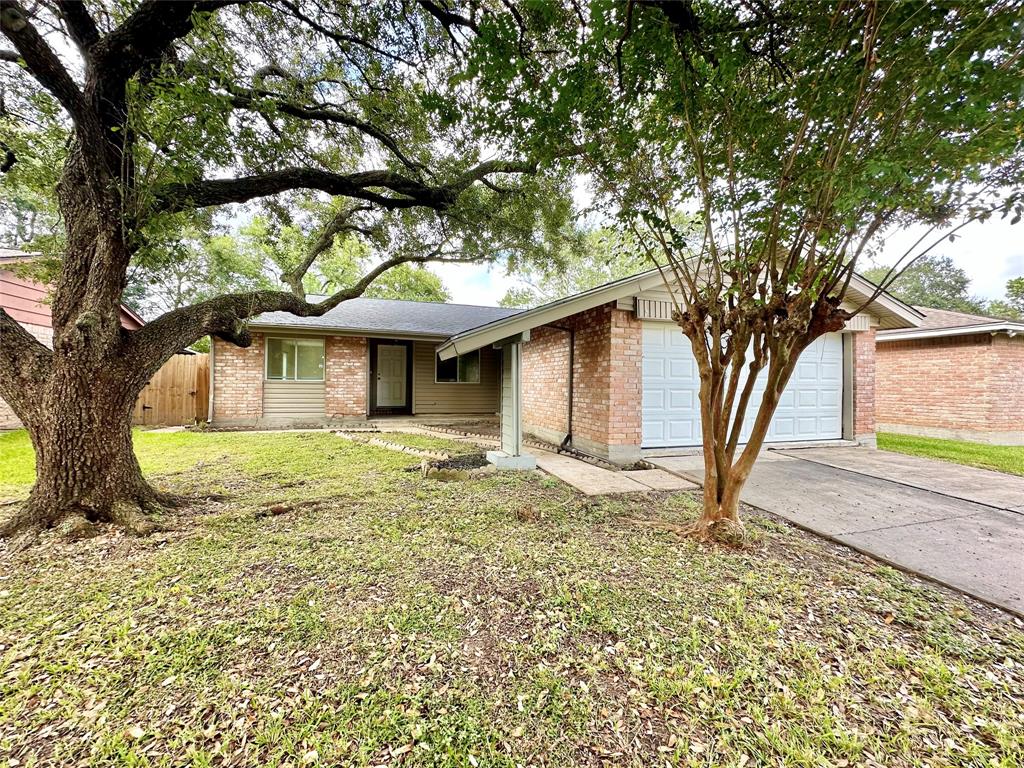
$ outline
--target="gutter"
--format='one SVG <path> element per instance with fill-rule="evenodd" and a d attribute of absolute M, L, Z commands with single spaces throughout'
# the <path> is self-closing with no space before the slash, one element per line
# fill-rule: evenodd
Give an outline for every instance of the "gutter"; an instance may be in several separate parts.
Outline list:
<path fill-rule="evenodd" d="M 983 334 L 996 335 L 1000 333 L 1005 333 L 1012 338 L 1018 334 L 1024 334 L 1024 323 L 1004 322 L 994 322 L 989 323 L 941 328 L 894 330 L 880 331 L 876 337 L 876 342 L 884 342 Z"/>
<path fill-rule="evenodd" d="M 309 326 L 297 324 L 249 324 L 250 331 L 268 334 L 279 332 L 302 332 L 316 336 L 347 336 L 386 339 L 442 342 L 450 338 L 436 333 L 420 333 L 413 331 L 399 331 L 367 330 L 348 328 L 317 326 Z"/>

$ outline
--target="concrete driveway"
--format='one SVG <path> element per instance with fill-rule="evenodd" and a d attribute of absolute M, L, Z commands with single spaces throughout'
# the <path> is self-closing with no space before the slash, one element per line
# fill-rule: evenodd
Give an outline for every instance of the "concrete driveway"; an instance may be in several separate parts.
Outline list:
<path fill-rule="evenodd" d="M 875 557 L 1024 616 L 1024 477 L 865 448 L 836 447 L 768 451 L 761 457 L 743 493 L 743 501 Z M 651 459 L 652 464 L 701 483 L 703 470 L 700 455 Z"/>

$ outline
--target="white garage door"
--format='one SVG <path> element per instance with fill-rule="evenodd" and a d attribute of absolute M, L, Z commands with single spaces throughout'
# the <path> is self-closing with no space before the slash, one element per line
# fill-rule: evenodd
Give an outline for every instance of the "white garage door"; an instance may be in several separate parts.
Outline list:
<path fill-rule="evenodd" d="M 642 444 L 644 448 L 693 446 L 701 443 L 699 397 L 700 380 L 690 343 L 675 324 L 645 321 L 643 331 L 643 355 Z M 835 333 L 818 338 L 803 354 L 781 399 L 767 436 L 767 442 L 837 439 L 842 436 L 842 402 L 843 356 L 842 335 Z M 743 436 L 749 435 L 764 388 L 765 372 L 761 372 L 745 420 Z"/>

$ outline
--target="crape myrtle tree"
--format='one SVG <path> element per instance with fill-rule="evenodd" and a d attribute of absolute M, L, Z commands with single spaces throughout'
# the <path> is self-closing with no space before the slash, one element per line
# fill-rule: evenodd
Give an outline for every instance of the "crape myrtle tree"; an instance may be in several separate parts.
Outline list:
<path fill-rule="evenodd" d="M 52 286 L 53 350 L 45 348 L 0 310 L 0 393 L 26 425 L 37 457 L 37 480 L 26 502 L 0 528 L 0 535 L 58 525 L 73 532 L 107 520 L 141 531 L 151 526 L 148 512 L 168 501 L 146 483 L 132 449 L 129 413 L 142 387 L 171 355 L 208 334 L 244 347 L 252 341 L 245 320 L 266 310 L 316 316 L 359 294 L 391 266 L 428 260 L 544 257 L 543 232 L 567 211 L 555 183 L 528 156 L 482 153 L 486 145 L 463 115 L 479 100 L 470 81 L 458 79 L 462 47 L 451 26 L 466 21 L 437 2 L 390 0 L 228 2 L 18 2 L 4 0 L 0 12 L 0 83 L 6 172 L 34 164 L 33 126 L 47 136 L 64 132 L 56 191 L 61 224 L 60 265 Z M 281 275 L 283 287 L 224 294 L 169 311 L 133 333 L 119 326 L 119 306 L 133 259 L 158 267 L 160 258 L 175 259 L 174 241 L 218 207 L 263 200 L 277 206 L 316 196 L 340 200 L 308 247 Z M 367 237 L 380 257 L 371 269 L 318 304 L 304 300 L 303 277 L 338 238 Z"/>
<path fill-rule="evenodd" d="M 575 146 L 609 214 L 661 270 L 676 302 L 673 318 L 690 342 L 700 375 L 700 409 L 705 473 L 703 515 L 688 532 L 696 536 L 728 539 L 743 536 L 737 504 L 799 356 L 818 336 L 841 330 L 864 305 L 844 300 L 858 261 L 875 246 L 881 232 L 924 221 L 928 233 L 882 280 L 883 285 L 966 222 L 998 214 L 1020 217 L 1024 25 L 1018 2 L 814 2 L 722 0 L 658 2 L 597 1 L 560 6 L 519 3 L 480 26 L 474 47 L 477 77 L 490 85 L 487 129 L 513 137 L 509 147 L 521 152 Z"/>

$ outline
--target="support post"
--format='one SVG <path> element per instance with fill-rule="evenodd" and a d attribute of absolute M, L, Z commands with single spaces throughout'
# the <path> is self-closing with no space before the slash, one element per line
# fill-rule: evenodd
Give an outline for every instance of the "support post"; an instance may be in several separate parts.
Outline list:
<path fill-rule="evenodd" d="M 502 355 L 501 409 L 500 441 L 501 451 L 489 451 L 486 458 L 500 470 L 528 470 L 536 468 L 536 461 L 533 456 L 523 452 L 521 382 L 521 342 L 516 341 L 501 345 Z"/>

